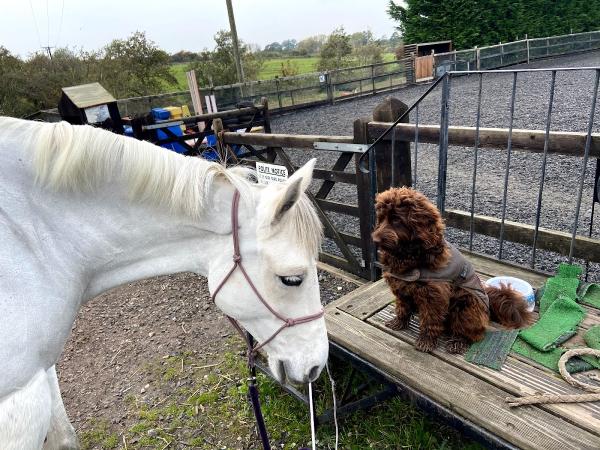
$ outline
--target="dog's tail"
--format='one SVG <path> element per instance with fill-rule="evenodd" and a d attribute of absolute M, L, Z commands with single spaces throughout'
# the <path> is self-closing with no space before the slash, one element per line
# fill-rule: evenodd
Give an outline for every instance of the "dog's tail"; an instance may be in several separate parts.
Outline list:
<path fill-rule="evenodd" d="M 527 302 L 524 296 L 519 292 L 507 285 L 501 284 L 501 288 L 485 285 L 485 290 L 489 298 L 491 319 L 496 322 L 507 328 L 514 329 L 526 327 L 533 323 L 534 318 L 532 313 L 527 310 Z"/>

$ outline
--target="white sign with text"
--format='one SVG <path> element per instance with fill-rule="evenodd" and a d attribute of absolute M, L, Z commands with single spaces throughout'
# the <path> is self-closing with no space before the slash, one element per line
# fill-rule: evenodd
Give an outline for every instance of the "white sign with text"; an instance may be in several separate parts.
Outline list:
<path fill-rule="evenodd" d="M 286 167 L 284 166 L 277 165 L 259 162 L 256 162 L 256 170 L 258 182 L 261 184 L 266 184 L 281 183 L 286 181 L 288 177 L 288 172 Z"/>

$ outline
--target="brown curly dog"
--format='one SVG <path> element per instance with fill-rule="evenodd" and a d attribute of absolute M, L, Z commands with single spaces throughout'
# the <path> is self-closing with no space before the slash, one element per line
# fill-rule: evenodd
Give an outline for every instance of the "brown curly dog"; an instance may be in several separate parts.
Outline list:
<path fill-rule="evenodd" d="M 396 299 L 396 318 L 385 324 L 392 329 L 401 329 L 407 326 L 413 313 L 419 313 L 420 331 L 415 346 L 419 351 L 430 352 L 436 347 L 439 336 L 444 332 L 449 335 L 447 350 L 453 353 L 463 353 L 470 343 L 482 340 L 490 319 L 507 328 L 520 328 L 532 323 L 532 314 L 527 311 L 527 303 L 522 295 L 508 286 L 497 288 L 482 285 L 471 264 L 455 248 L 444 240 L 445 227 L 439 211 L 424 195 L 410 188 L 394 188 L 376 195 L 377 224 L 371 236 L 379 248 L 379 259 L 386 268 L 383 275 Z"/>

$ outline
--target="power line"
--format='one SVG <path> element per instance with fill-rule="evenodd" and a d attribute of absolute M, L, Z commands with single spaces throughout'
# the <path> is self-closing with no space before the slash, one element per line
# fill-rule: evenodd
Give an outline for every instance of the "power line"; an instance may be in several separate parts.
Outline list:
<path fill-rule="evenodd" d="M 37 22 L 31 0 L 29 0 L 30 9 L 31 11 L 34 24 L 36 31 L 39 46 L 42 47 L 41 43 L 41 39 Z"/>
<path fill-rule="evenodd" d="M 46 0 L 46 7 L 47 25 L 47 44 L 48 48 L 50 44 L 50 28 L 49 23 L 50 25 L 49 14 L 49 0 Z"/>
<path fill-rule="evenodd" d="M 59 25 L 59 30 L 57 35 L 57 39 L 55 45 L 57 47 L 58 47 L 60 39 L 60 37 L 62 29 L 64 12 L 64 0 L 62 0 L 61 13 Z"/>

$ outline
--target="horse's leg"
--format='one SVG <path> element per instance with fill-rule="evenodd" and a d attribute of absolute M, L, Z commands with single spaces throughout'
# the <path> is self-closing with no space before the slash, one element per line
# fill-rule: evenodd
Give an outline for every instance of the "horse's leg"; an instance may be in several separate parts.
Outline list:
<path fill-rule="evenodd" d="M 52 398 L 52 411 L 50 427 L 48 431 L 47 438 L 43 448 L 45 450 L 75 450 L 80 448 L 76 433 L 67 416 L 61 396 L 60 390 L 56 373 L 55 366 L 53 366 L 47 371 L 48 377 L 48 382 L 50 387 Z"/>
<path fill-rule="evenodd" d="M 5 397 L 0 403 L 0 448 L 4 450 L 36 450 L 41 449 L 50 424 L 52 401 L 52 397 L 46 371 L 40 369 L 28 384 Z"/>

